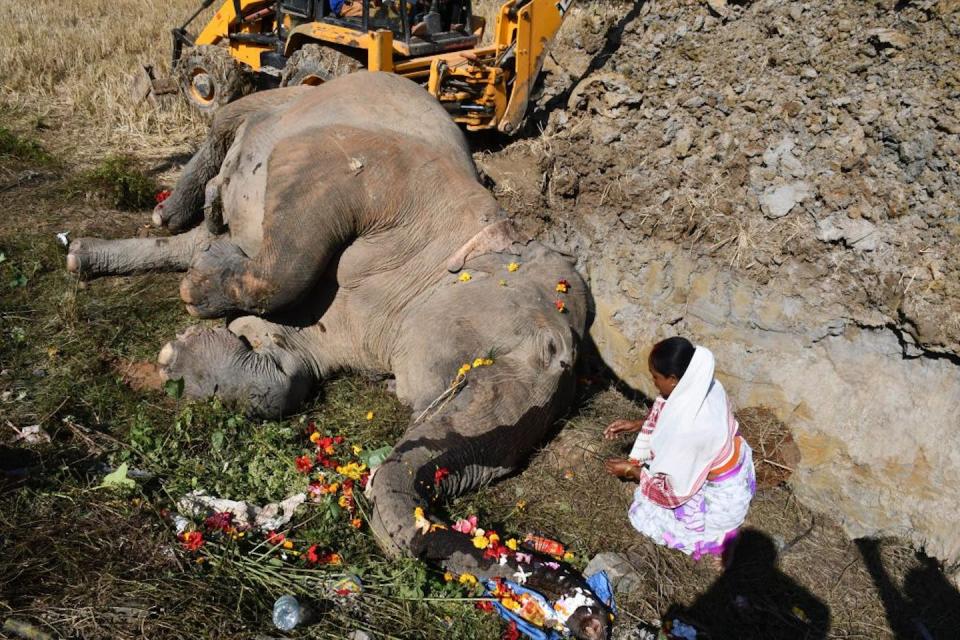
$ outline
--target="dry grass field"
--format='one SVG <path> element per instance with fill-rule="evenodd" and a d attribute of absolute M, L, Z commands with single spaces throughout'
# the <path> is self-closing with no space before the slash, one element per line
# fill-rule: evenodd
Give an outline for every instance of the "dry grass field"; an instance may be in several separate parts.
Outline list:
<path fill-rule="evenodd" d="M 301 414 L 277 423 L 253 423 L 213 403 L 190 405 L 144 386 L 137 363 L 153 359 L 161 344 L 187 325 L 174 274 L 80 282 L 65 272 L 56 233 L 118 237 L 147 233 L 151 192 L 171 185 L 206 127 L 183 103 L 161 108 L 133 104 L 127 93 L 130 70 L 142 62 L 169 63 L 169 28 L 193 10 L 195 1 L 80 0 L 75 2 L 0 3 L 4 32 L 0 45 L 0 539 L 0 638 L 17 638 L 11 619 L 53 638 L 279 638 L 269 621 L 270 603 L 284 591 L 328 598 L 323 586 L 349 572 L 362 577 L 365 593 L 350 599 L 330 599 L 320 622 L 290 635 L 305 638 L 341 638 L 358 629 L 378 638 L 495 638 L 503 631 L 499 620 L 474 608 L 474 596 L 418 562 L 384 558 L 363 526 L 358 531 L 316 504 L 303 511 L 290 534 L 300 546 L 315 540 L 342 554 L 344 566 L 304 573 L 290 565 L 258 564 L 229 546 L 208 549 L 205 563 L 181 547 L 167 516 L 177 497 L 198 485 L 236 499 L 273 500 L 304 481 L 292 462 L 304 449 L 304 426 L 310 421 L 370 450 L 393 442 L 410 417 L 380 383 L 351 375 L 332 380 Z M 956 622 L 948 591 L 925 586 L 905 599 L 875 589 L 877 566 L 895 583 L 926 571 L 928 562 L 894 539 L 863 551 L 843 535 L 829 515 L 811 513 L 798 504 L 783 481 L 782 429 L 760 409 L 740 415 L 764 460 L 758 463 L 770 481 L 758 495 L 749 519 L 756 556 L 745 555 L 727 577 L 640 539 L 625 520 L 629 494 L 602 470 L 601 458 L 619 452 L 599 434 L 614 417 L 639 417 L 645 409 L 602 372 L 588 371 L 574 410 L 526 470 L 502 483 L 448 505 L 452 518 L 473 513 L 505 532 L 544 532 L 566 542 L 580 569 L 599 551 L 623 552 L 639 574 L 637 587 L 621 596 L 617 638 L 635 637 L 638 625 L 659 620 L 672 607 L 688 607 L 691 616 L 724 626 L 720 638 L 901 638 L 915 617 L 939 634 Z M 99 488 L 105 472 L 123 463 L 146 473 L 125 492 Z M 29 443 L 17 436 L 36 424 L 50 440 Z M 739 625 L 732 623 L 728 596 L 736 598 Z M 583 11 L 615 11 L 604 4 Z"/>

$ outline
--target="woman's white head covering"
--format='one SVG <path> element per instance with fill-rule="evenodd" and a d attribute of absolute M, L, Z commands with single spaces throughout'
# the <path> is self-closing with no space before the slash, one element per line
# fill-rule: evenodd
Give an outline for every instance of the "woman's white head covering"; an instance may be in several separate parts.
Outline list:
<path fill-rule="evenodd" d="M 715 360 L 711 350 L 698 345 L 686 370 L 662 408 L 649 444 L 654 456 L 648 468 L 651 474 L 663 473 L 669 477 L 674 494 L 678 496 L 690 496 L 699 489 L 730 436 L 730 415 L 726 394 L 721 384 L 714 379 Z"/>

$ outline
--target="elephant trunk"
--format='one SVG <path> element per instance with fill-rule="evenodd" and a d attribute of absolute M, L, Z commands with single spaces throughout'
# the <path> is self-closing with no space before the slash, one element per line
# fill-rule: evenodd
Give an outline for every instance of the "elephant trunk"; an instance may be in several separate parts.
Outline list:
<path fill-rule="evenodd" d="M 573 376 L 569 368 L 550 368 L 533 376 L 520 375 L 529 363 L 513 368 L 507 360 L 497 360 L 499 371 L 484 371 L 471 377 L 463 388 L 440 412 L 411 427 L 371 480 L 369 491 L 373 506 L 370 526 L 381 545 L 391 553 L 412 555 L 459 575 L 469 574 L 481 580 L 506 579 L 536 590 L 553 603 L 578 593 L 587 594 L 587 603 L 564 620 L 576 637 L 597 640 L 609 636 L 609 610 L 594 596 L 581 575 L 565 563 L 537 553 L 517 553 L 499 545 L 484 545 L 483 541 L 452 529 L 431 515 L 433 504 L 475 489 L 518 468 L 526 454 L 542 440 L 561 408 L 559 398 L 571 398 Z"/>

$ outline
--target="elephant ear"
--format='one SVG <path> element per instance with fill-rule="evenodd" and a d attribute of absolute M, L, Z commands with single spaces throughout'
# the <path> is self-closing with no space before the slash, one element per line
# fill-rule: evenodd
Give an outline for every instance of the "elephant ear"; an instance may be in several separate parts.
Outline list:
<path fill-rule="evenodd" d="M 489 253 L 506 252 L 516 243 L 526 243 L 528 239 L 524 238 L 509 219 L 504 219 L 486 226 L 477 233 L 450 257 L 447 262 L 447 270 L 452 273 L 460 271 L 468 259 Z"/>

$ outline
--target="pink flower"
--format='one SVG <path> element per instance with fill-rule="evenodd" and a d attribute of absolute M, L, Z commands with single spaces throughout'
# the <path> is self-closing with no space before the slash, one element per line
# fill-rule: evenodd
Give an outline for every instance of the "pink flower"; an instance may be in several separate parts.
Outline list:
<path fill-rule="evenodd" d="M 452 526 L 453 530 L 469 535 L 470 535 L 477 529 L 477 518 L 474 514 L 465 519 L 460 519 Z"/>

